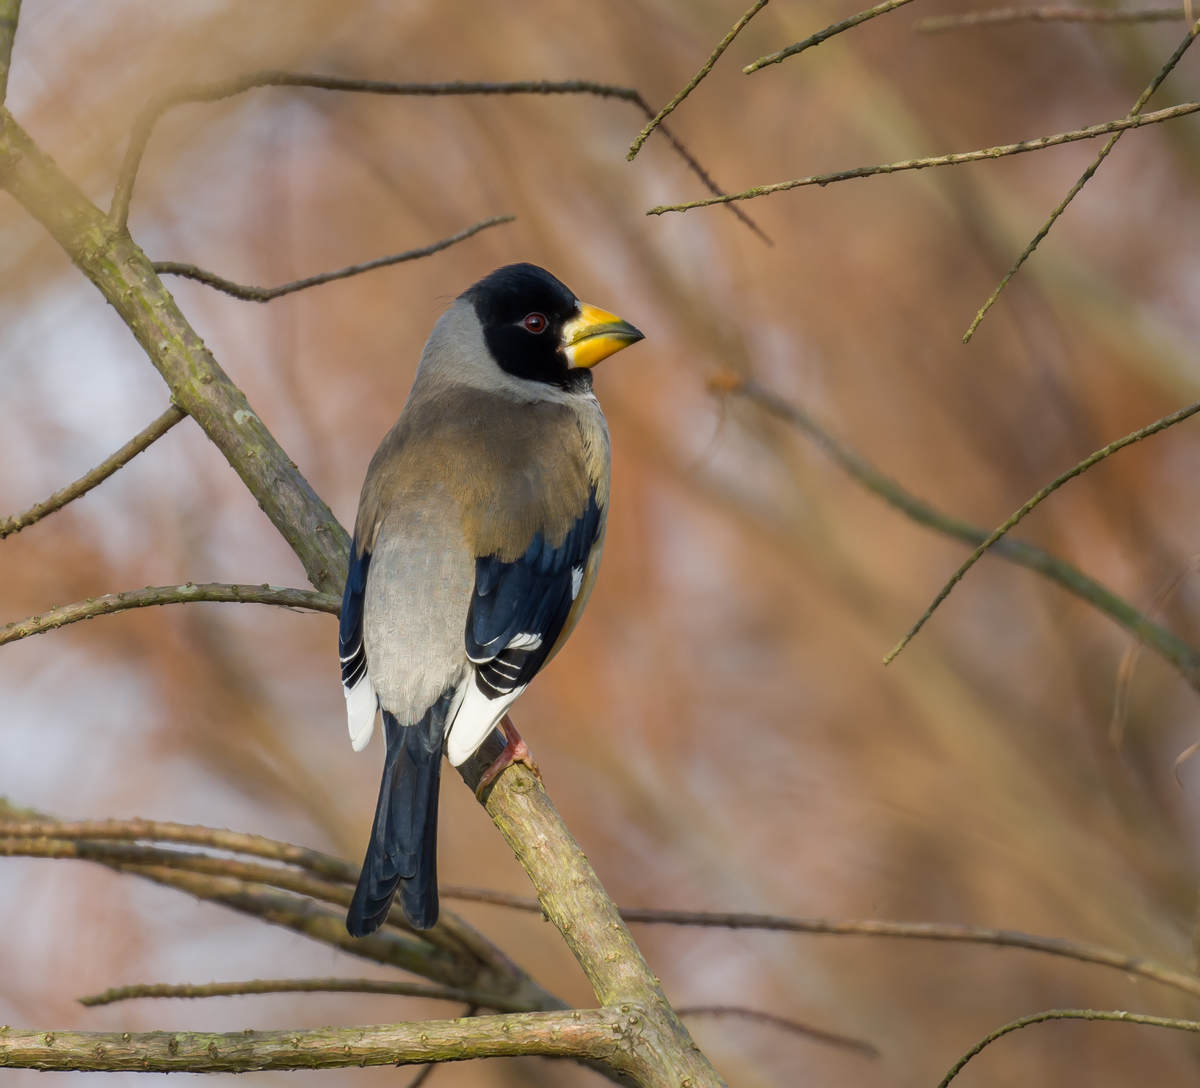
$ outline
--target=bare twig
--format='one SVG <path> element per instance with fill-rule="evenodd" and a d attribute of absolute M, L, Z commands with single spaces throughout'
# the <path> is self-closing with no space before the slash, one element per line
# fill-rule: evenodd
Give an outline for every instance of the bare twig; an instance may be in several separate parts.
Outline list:
<path fill-rule="evenodd" d="M 627 923 L 758 930 L 828 936 L 859 936 L 989 945 L 1022 949 L 1107 967 L 1150 980 L 1196 997 L 1200 997 L 1200 977 L 1142 957 L 1081 942 L 1008 930 L 944 923 L 901 922 L 888 920 L 803 918 L 742 912 L 715 912 L 642 908 L 621 908 L 620 915 Z M 440 890 L 444 898 L 475 901 L 529 912 L 540 912 L 541 908 L 536 899 L 487 890 L 443 885 Z"/>
<path fill-rule="evenodd" d="M 1052 212 L 1049 217 L 1019 256 L 978 311 L 962 338 L 964 343 L 968 343 L 981 322 L 1007 284 L 1032 254 L 1074 198 L 1091 178 L 1107 156 L 1113 149 L 1127 126 L 1114 130 L 1095 158 Z M 1142 115 L 1141 110 L 1191 45 L 1200 29 L 1200 22 L 1192 26 L 1163 66 L 1137 99 L 1125 120 L 1134 120 L 1152 115 Z"/>
<path fill-rule="evenodd" d="M 767 1012 L 739 1006 L 713 1005 L 709 1006 L 684 1006 L 677 1009 L 679 1015 L 686 1018 L 700 1016 L 739 1018 L 765 1024 L 778 1029 L 815 1040 L 819 1042 L 853 1051 L 870 1058 L 879 1058 L 880 1052 L 874 1045 L 862 1039 L 822 1029 Z"/>
<path fill-rule="evenodd" d="M 751 74 L 767 66 L 778 63 L 809 48 L 816 46 L 832 37 L 880 15 L 885 14 L 912 1 L 910 0 L 886 0 L 881 3 L 834 24 L 807 38 L 772 54 L 761 57 L 743 68 L 743 73 Z"/>
<path fill-rule="evenodd" d="M 260 979 L 200 984 L 137 984 L 111 988 L 100 993 L 79 998 L 80 1005 L 92 1007 L 145 998 L 165 998 L 198 999 L 216 997 L 262 995 L 280 993 L 314 993 L 321 992 L 378 994 L 457 1002 L 504 1012 L 537 1011 L 526 1002 L 515 1002 L 493 993 L 461 988 L 390 980 L 331 978 L 303 978 L 299 979 Z"/>
<path fill-rule="evenodd" d="M 150 587 L 101 596 L 54 608 L 46 612 L 0 627 L 0 645 L 12 642 L 83 620 L 137 608 L 166 604 L 200 602 L 253 603 L 324 612 L 336 615 L 340 610 L 340 598 L 330 594 L 295 588 L 215 583 L 201 584 L 187 583 L 182 585 Z"/>
<path fill-rule="evenodd" d="M 273 287 L 266 288 L 239 284 L 191 264 L 176 262 L 157 261 L 152 264 L 158 275 L 175 275 L 194 280 L 237 298 L 248 301 L 265 302 L 302 290 L 334 281 L 348 278 L 377 269 L 432 255 L 491 227 L 512 222 L 517 217 L 507 214 L 488 218 L 427 246 L 345 267 L 338 270 L 315 275 Z"/>
<path fill-rule="evenodd" d="M 172 404 L 160 416 L 111 455 L 77 480 L 21 513 L 0 520 L 0 540 L 30 525 L 86 493 L 117 471 L 183 419 L 187 414 Z"/>
<path fill-rule="evenodd" d="M 741 192 L 675 204 L 655 206 L 647 211 L 647 215 L 659 215 L 669 212 L 683 212 L 696 208 L 752 199 L 805 186 L 821 186 L 853 179 L 932 167 L 951 166 L 1020 154 L 1169 120 L 1200 111 L 1200 102 L 1188 102 L 1149 113 L 1115 120 L 1064 133 L 960 153 L 906 160 L 789 180 L 750 188 Z"/>
<path fill-rule="evenodd" d="M 942 588 L 919 619 L 892 650 L 884 657 L 884 664 L 890 664 L 920 630 L 961 579 L 986 551 L 1050 495 L 1070 480 L 1080 475 L 1092 466 L 1129 445 L 1160 432 L 1190 417 L 1200 410 L 1200 402 L 1196 402 L 1149 425 L 1131 433 L 1096 451 L 1042 488 L 978 545 Z"/>
<path fill-rule="evenodd" d="M 0 106 L 3 106 L 6 97 L 12 52 L 20 14 L 21 0 L 0 0 Z"/>
<path fill-rule="evenodd" d="M 723 53 L 754 16 L 765 7 L 769 0 L 755 0 L 754 4 L 742 15 L 712 52 L 704 64 L 680 91 L 648 121 L 632 143 L 626 157 L 631 162 L 637 155 L 645 141 L 669 114 L 673 112 L 710 72 Z"/>
<path fill-rule="evenodd" d="M 1138 640 L 1135 645 L 1144 645 L 1155 651 L 1194 687 L 1200 690 L 1200 651 L 1095 580 L 1062 559 L 1030 543 L 1007 536 L 995 542 L 993 549 L 997 556 L 1037 572 L 1102 611 Z M 740 380 L 734 384 L 721 382 L 721 392 L 742 396 L 809 437 L 856 481 L 914 521 L 974 547 L 981 544 L 990 536 L 987 530 L 948 516 L 919 499 L 823 430 L 803 409 L 784 400 L 756 383 Z"/>
<path fill-rule="evenodd" d="M 156 1072 L 233 1072 L 415 1064 L 531 1054 L 563 1058 L 594 1058 L 638 1083 L 644 1083 L 651 1044 L 641 1010 L 633 1005 L 620 1009 L 580 1010 L 497 1015 L 374 1026 L 273 1031 L 239 1031 L 221 1034 L 187 1032 L 107 1033 L 31 1030 L 0 1026 L 0 1068 Z"/>
<path fill-rule="evenodd" d="M 108 222 L 113 229 L 124 230 L 138 170 L 153 128 L 166 111 L 180 104 L 218 101 L 257 88 L 269 86 L 301 87 L 321 90 L 391 96 L 554 95 L 582 94 L 627 101 L 638 107 L 649 118 L 655 114 L 636 89 L 580 80 L 546 81 L 410 83 L 356 79 L 272 70 L 268 70 L 210 83 L 185 85 L 166 92 L 148 103 L 135 120 L 108 214 Z M 676 152 L 711 193 L 718 194 L 723 191 L 684 146 L 663 127 L 663 132 Z M 760 237 L 767 238 L 753 221 L 738 209 L 738 217 Z"/>
<path fill-rule="evenodd" d="M 1173 21 L 1186 17 L 1182 5 L 1136 9 L 1112 9 L 1060 6 L 1026 7 L 1006 7 L 964 13 L 929 16 L 916 21 L 912 27 L 917 32 L 934 33 L 980 26 L 991 26 L 1023 22 L 1059 22 L 1110 25 L 1160 21 Z"/>
<path fill-rule="evenodd" d="M 1121 1011 L 1085 1009 L 1056 1009 L 1021 1017 L 992 1032 L 959 1059 L 940 1082 L 938 1088 L 947 1088 L 967 1063 L 990 1044 L 1010 1033 L 1038 1023 L 1054 1020 L 1076 1020 L 1132 1023 L 1192 1032 L 1200 1032 L 1200 1022 Z"/>

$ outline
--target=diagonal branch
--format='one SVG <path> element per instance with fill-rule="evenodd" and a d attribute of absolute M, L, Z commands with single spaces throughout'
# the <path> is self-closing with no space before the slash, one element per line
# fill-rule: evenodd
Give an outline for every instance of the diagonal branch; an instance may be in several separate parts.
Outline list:
<path fill-rule="evenodd" d="M 879 4 L 832 25 L 805 39 L 774 53 L 761 57 L 743 68 L 743 74 L 751 74 L 767 66 L 778 63 L 809 48 L 819 45 L 828 39 L 871 19 L 889 12 L 912 1 L 910 0 L 885 0 Z"/>
<path fill-rule="evenodd" d="M 0 106 L 3 106 L 6 97 L 12 52 L 20 14 L 21 0 L 0 0 Z"/>
<path fill-rule="evenodd" d="M 354 276 L 378 269 L 432 255 L 491 227 L 513 222 L 516 216 L 508 214 L 488 218 L 445 238 L 426 246 L 348 266 L 337 270 L 307 277 L 270 288 L 242 285 L 191 264 L 179 262 L 157 261 L 153 263 L 154 271 L 160 275 L 175 275 L 197 281 L 224 293 L 246 301 L 265 302 L 312 287 Z M 0 523 L 0 537 L 4 527 Z"/>
<path fill-rule="evenodd" d="M 632 143 L 626 156 L 627 160 L 631 161 L 636 157 L 645 141 L 652 133 L 692 92 L 709 73 L 723 53 L 754 16 L 765 7 L 769 0 L 755 0 L 755 2 L 739 19 L 716 47 L 702 66 L 681 90 L 647 122 Z"/>
<path fill-rule="evenodd" d="M 106 459 L 72 483 L 21 513 L 0 520 L 0 539 L 16 533 L 85 494 L 126 464 L 182 420 L 187 414 L 172 404 L 156 419 Z"/>
<path fill-rule="evenodd" d="M 977 328 L 1004 288 L 1046 236 L 1066 208 L 1091 178 L 1117 143 L 1125 130 L 1125 127 L 1115 130 L 1091 163 L 1052 212 L 1049 217 L 1003 277 L 992 293 L 980 308 L 962 338 L 964 343 L 969 342 Z M 1141 110 L 1180 60 L 1200 31 L 1200 23 L 1195 23 L 1189 30 L 1171 56 L 1143 91 L 1129 112 L 1127 120 L 1137 119 L 1141 114 Z"/>
<path fill-rule="evenodd" d="M 232 603 L 254 603 L 317 611 L 337 615 L 341 605 L 340 597 L 308 590 L 272 586 L 213 583 L 201 584 L 187 583 L 179 586 L 160 586 L 104 595 L 55 608 L 43 613 L 0 627 L 0 646 L 80 621 L 133 609 L 175 603 L 209 602 Z"/>
<path fill-rule="evenodd" d="M 111 227 L 118 231 L 125 230 L 136 176 L 153 128 L 165 112 L 180 104 L 218 101 L 258 88 L 269 86 L 301 87 L 320 90 L 390 96 L 442 97 L 492 95 L 562 95 L 583 94 L 626 101 L 638 107 L 649 118 L 655 114 L 637 89 L 581 80 L 544 81 L 411 83 L 358 79 L 274 70 L 265 70 L 211 83 L 186 85 L 165 92 L 148 103 L 135 120 L 107 218 Z M 722 189 L 678 140 L 663 127 L 663 132 L 676 152 L 711 193 L 720 194 Z M 737 216 L 760 237 L 767 238 L 753 221 L 738 208 Z"/>
<path fill-rule="evenodd" d="M 1200 690 L 1200 651 L 1068 562 L 1030 543 L 1006 536 L 994 542 L 993 551 L 999 557 L 1031 569 L 1097 608 L 1175 668 L 1191 686 Z M 777 418 L 783 419 L 809 438 L 855 480 L 915 522 L 975 547 L 984 543 L 990 535 L 987 530 L 941 513 L 909 492 L 821 428 L 803 409 L 786 401 L 756 383 L 739 381 L 736 385 L 722 384 L 722 391 L 745 398 Z"/>
<path fill-rule="evenodd" d="M 949 579 L 919 619 L 892 650 L 884 657 L 884 664 L 890 664 L 920 630 L 958 583 L 983 554 L 1055 491 L 1096 464 L 1122 449 L 1145 438 L 1149 437 L 1185 420 L 1200 411 L 1200 401 L 1188 406 L 1129 434 L 1096 451 L 1053 480 L 1028 500 L 984 540 L 980 543 Z"/>
<path fill-rule="evenodd" d="M 646 215 L 659 215 L 669 212 L 683 212 L 696 208 L 749 200 L 796 188 L 815 185 L 823 187 L 832 183 L 872 176 L 933 167 L 951 166 L 1025 153 L 1170 120 L 1200 111 L 1200 102 L 1187 102 L 1149 113 L 1118 119 L 1059 134 L 960 153 L 912 159 L 799 178 L 753 187 L 740 192 L 680 203 L 655 206 L 647 211 Z"/>
<path fill-rule="evenodd" d="M 852 1051 L 869 1058 L 880 1058 L 880 1051 L 873 1044 L 858 1038 L 819 1028 L 768 1012 L 740 1006 L 722 1005 L 678 1007 L 677 1012 L 682 1017 L 725 1017 L 742 1019 L 765 1024 L 783 1031 L 808 1038 L 829 1045 Z"/>

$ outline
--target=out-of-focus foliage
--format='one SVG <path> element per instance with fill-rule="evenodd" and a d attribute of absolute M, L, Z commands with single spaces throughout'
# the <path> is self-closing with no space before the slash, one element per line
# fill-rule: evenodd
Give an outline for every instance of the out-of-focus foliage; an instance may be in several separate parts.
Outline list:
<path fill-rule="evenodd" d="M 1171 760 L 1196 739 L 1196 696 L 1148 654 L 1133 673 L 1118 746 L 1109 739 L 1116 677 L 1129 640 L 1106 619 L 1028 572 L 990 560 L 979 566 L 904 655 L 885 671 L 878 662 L 961 557 L 963 550 L 905 522 L 776 421 L 705 392 L 713 372 L 744 372 L 809 409 L 845 440 L 938 507 L 989 526 L 1088 451 L 1197 397 L 1200 134 L 1194 119 L 1129 134 L 964 349 L 958 339 L 980 301 L 1096 151 L 1084 144 L 993 163 L 795 191 L 746 206 L 776 242 L 770 249 L 722 209 L 646 219 L 649 205 L 701 194 L 659 134 L 630 166 L 623 153 L 644 119 L 626 104 L 585 99 L 389 99 L 270 88 L 169 114 L 153 137 L 134 199 L 130 230 L 153 258 L 193 261 L 235 279 L 268 285 L 433 241 L 487 215 L 513 211 L 519 220 L 434 257 L 255 306 L 177 280 L 180 305 L 316 488 L 348 523 L 368 457 L 402 405 L 423 340 L 446 300 L 497 264 L 532 259 L 646 331 L 647 342 L 597 373 L 614 445 L 614 499 L 603 572 L 584 624 L 518 709 L 550 791 L 617 901 L 627 904 L 967 922 L 1063 935 L 1187 964 L 1195 915 L 1199 768 Z M 358 855 L 370 821 L 381 750 L 354 756 L 346 739 L 331 617 L 202 604 L 104 618 L 0 652 L 0 794 L 65 817 L 138 815 L 232 826 Z M 133 115 L 163 85 L 271 67 L 403 80 L 590 78 L 635 86 L 656 106 L 680 87 L 740 12 L 726 4 L 617 0 L 605 4 L 260 0 L 255 2 L 25 3 L 8 94 L 12 112 L 92 197 L 106 203 Z M 918 37 L 902 10 L 751 78 L 740 66 L 851 11 L 778 1 L 754 21 L 670 125 L 727 188 L 1055 132 L 1123 115 L 1182 33 L 1182 24 L 1110 29 L 1037 25 Z M 1047 1006 L 1099 1006 L 1194 1016 L 1179 996 L 1093 967 L 992 949 L 652 928 L 639 936 L 676 1002 L 746 1004 L 873 1039 L 885 1053 L 875 1064 L 740 1021 L 697 1021 L 697 1037 L 733 1085 L 929 1085 L 989 1027 Z M 124 982 L 363 972 L 360 963 L 152 887 L 73 864 L 5 860 L 0 885 L 0 1023 L 101 1029 L 383 1022 L 446 1011 L 404 998 L 291 996 L 80 1009 L 73 997 Z M 303 585 L 302 570 L 217 453 L 188 420 L 93 495 L 0 545 L 3 620 L 96 593 L 190 579 Z M 12 200 L 0 202 L 1 512 L 21 510 L 100 460 L 165 407 L 165 389 L 121 324 Z M 1045 504 L 1022 531 L 1142 606 L 1190 564 L 1199 532 L 1196 426 L 1187 423 L 1102 465 Z M 1196 1042 L 1144 1029 L 1073 1023 L 1036 1028 L 990 1049 L 964 1080 L 1032 1085 L 1194 1084 Z M 444 881 L 524 891 L 524 877 L 466 789 L 445 782 L 440 863 Z M 589 993 L 556 933 L 532 918 L 474 906 L 463 911 L 548 986 L 581 1005 Z M 587 1073 L 531 1059 L 441 1069 L 438 1087 L 589 1083 Z M 1184 581 L 1161 615 L 1183 637 L 1200 640 L 1193 581 Z M 1200 78 L 1185 62 L 1153 105 L 1197 96 Z M 323 1084 L 396 1084 L 394 1070 L 323 1074 Z"/>

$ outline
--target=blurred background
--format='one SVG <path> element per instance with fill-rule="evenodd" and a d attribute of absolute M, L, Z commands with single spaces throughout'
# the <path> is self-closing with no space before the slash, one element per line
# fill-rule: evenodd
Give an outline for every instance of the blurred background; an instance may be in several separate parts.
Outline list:
<path fill-rule="evenodd" d="M 585 299 L 628 317 L 648 338 L 597 371 L 615 456 L 606 560 L 585 621 L 517 709 L 551 795 L 619 904 L 966 923 L 1086 940 L 1188 967 L 1196 918 L 1200 761 L 1172 763 L 1198 736 L 1195 692 L 1148 651 L 1135 660 L 1113 728 L 1127 635 L 1093 609 L 1028 571 L 992 558 L 978 565 L 909 649 L 886 670 L 880 660 L 966 553 L 866 493 L 788 425 L 707 389 L 713 374 L 746 375 L 810 412 L 843 441 L 939 509 L 989 528 L 1090 451 L 1197 398 L 1200 355 L 1200 127 L 1194 117 L 1128 134 L 964 348 L 959 337 L 996 282 L 1099 148 L 1094 142 L 987 163 L 796 190 L 744 205 L 775 243 L 769 247 L 723 208 L 647 218 L 650 205 L 708 195 L 658 134 L 631 165 L 623 155 L 645 119 L 628 103 L 582 98 L 398 99 L 270 88 L 169 113 L 152 136 L 129 225 L 151 258 L 190 261 L 242 282 L 270 285 L 433 242 L 491 214 L 519 218 L 435 256 L 255 306 L 169 279 L 186 315 L 318 492 L 349 526 L 368 458 L 402 406 L 424 338 L 449 299 L 495 266 L 519 259 L 544 264 Z M 377 793 L 381 744 L 355 756 L 346 734 L 332 617 L 255 606 L 191 605 L 123 613 L 4 647 L 0 657 L 0 796 L 65 818 L 147 817 L 233 827 L 360 858 Z M 133 116 L 162 87 L 268 67 L 397 80 L 588 78 L 635 87 L 656 107 L 683 85 L 741 12 L 745 1 L 613 0 L 603 4 L 307 0 L 25 3 L 7 104 L 90 197 L 106 207 Z M 853 12 L 857 6 L 777 2 L 760 14 L 669 124 L 725 189 L 1053 133 L 1124 115 L 1184 33 L 1183 21 L 1139 27 L 1032 25 L 916 35 L 917 14 L 970 9 L 958 0 L 901 10 L 748 78 L 741 66 Z M 878 1062 L 738 1020 L 694 1020 L 694 1035 L 733 1086 L 929 1086 L 987 1030 L 1030 1011 L 1085 1006 L 1195 1017 L 1194 1001 L 1115 972 L 1016 950 L 641 926 L 635 934 L 676 1004 L 744 1004 L 873 1041 Z M 122 983 L 370 973 L 358 960 L 164 889 L 80 863 L 6 859 L 0 867 L 0 1023 L 56 1029 L 258 1028 L 386 1022 L 453 1011 L 404 998 L 307 995 L 80 1007 L 75 997 Z M 12 198 L 0 196 L 0 515 L 19 512 L 102 460 L 167 406 L 166 387 L 102 298 Z M 0 622 L 103 592 L 193 580 L 305 585 L 303 570 L 218 453 L 189 419 L 84 500 L 0 544 Z M 1200 533 L 1196 425 L 1188 422 L 1105 462 L 1046 502 L 1019 530 L 1144 609 L 1182 575 L 1155 615 L 1186 640 L 1200 641 L 1193 553 Z M 1200 1075 L 1196 1037 L 1130 1026 L 1074 1023 L 1036 1027 L 992 1047 L 963 1073 L 962 1085 L 1187 1085 Z M 527 894 L 526 878 L 457 775 L 443 784 L 441 879 Z M 451 903 L 553 991 L 581 1006 L 594 1000 L 558 935 L 537 917 Z M 586 1070 L 527 1058 L 442 1068 L 438 1088 L 599 1084 Z M 1190 53 L 1150 106 L 1197 98 L 1200 74 Z M 322 1084 L 398 1084 L 412 1074 L 388 1069 L 322 1073 Z"/>

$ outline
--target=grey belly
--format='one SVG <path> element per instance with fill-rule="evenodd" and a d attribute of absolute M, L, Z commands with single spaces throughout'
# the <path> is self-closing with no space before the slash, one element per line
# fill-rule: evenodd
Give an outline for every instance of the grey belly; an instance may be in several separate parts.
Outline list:
<path fill-rule="evenodd" d="M 446 689 L 461 682 L 470 667 L 465 652 L 464 632 L 474 581 L 475 563 L 456 534 L 452 538 L 446 520 L 403 515 L 390 517 L 377 536 L 367 577 L 364 616 L 364 640 L 369 673 L 383 708 L 395 715 L 403 725 L 417 721 Z"/>

